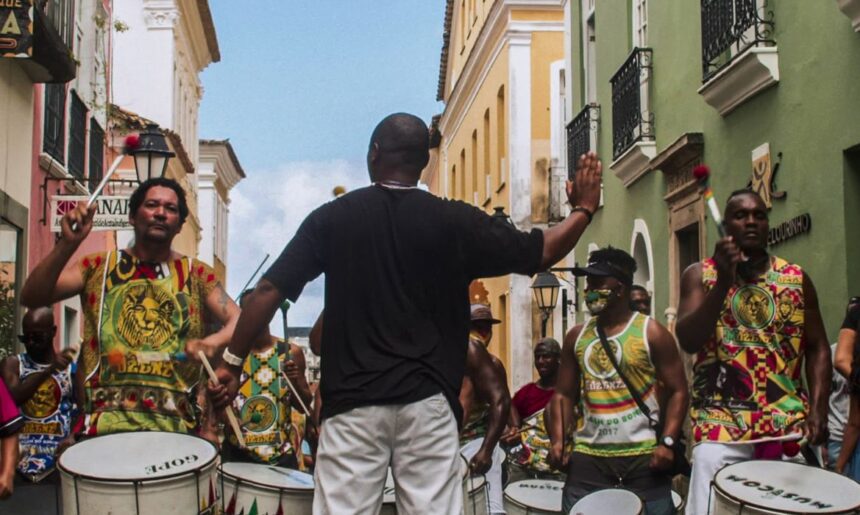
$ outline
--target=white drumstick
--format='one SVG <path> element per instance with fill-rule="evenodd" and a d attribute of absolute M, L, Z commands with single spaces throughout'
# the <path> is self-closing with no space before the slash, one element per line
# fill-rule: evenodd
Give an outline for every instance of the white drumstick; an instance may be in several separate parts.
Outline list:
<path fill-rule="evenodd" d="M 297 398 L 299 402 L 302 409 L 306 416 L 311 417 L 311 415 L 308 409 L 302 399 L 297 390 L 289 379 L 283 371 L 281 374 L 283 378 L 286 382 L 293 395 Z"/>
<path fill-rule="evenodd" d="M 87 201 L 86 208 L 88 209 L 92 206 L 122 162 L 125 155 L 134 150 L 138 147 L 140 143 L 137 135 L 132 134 L 127 137 L 124 142 L 124 146 L 122 152 L 117 156 L 97 187 L 92 193 Z M 79 228 L 78 224 L 74 222 L 71 227 L 72 231 L 77 232 Z"/>
<path fill-rule="evenodd" d="M 246 446 L 240 426 L 231 405 L 227 405 L 225 409 L 228 420 L 234 432 L 240 448 L 246 448 Z M 216 384 L 219 383 L 218 379 L 207 358 L 204 352 L 201 349 L 198 353 L 198 356 L 207 372 L 212 382 Z"/>

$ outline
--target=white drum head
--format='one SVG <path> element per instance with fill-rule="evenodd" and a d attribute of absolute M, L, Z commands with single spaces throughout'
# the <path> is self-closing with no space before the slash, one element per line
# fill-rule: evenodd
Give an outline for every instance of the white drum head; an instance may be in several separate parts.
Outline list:
<path fill-rule="evenodd" d="M 684 505 L 684 500 L 682 496 L 677 492 L 672 489 L 671 494 L 673 505 L 676 511 L 679 511 Z"/>
<path fill-rule="evenodd" d="M 514 502 L 522 506 L 538 510 L 550 512 L 557 512 L 561 511 L 563 482 L 550 480 L 531 479 L 512 483 L 507 486 L 504 490 L 505 497 Z"/>
<path fill-rule="evenodd" d="M 815 467 L 791 462 L 759 460 L 751 460 L 723 467 L 714 477 L 714 487 L 718 494 L 732 501 L 740 502 L 746 505 L 788 514 L 800 513 L 809 514 L 825 514 L 849 512 L 860 507 L 860 485 L 847 477 Z"/>
<path fill-rule="evenodd" d="M 268 465 L 249 463 L 230 462 L 222 464 L 221 471 L 224 476 L 234 478 L 240 481 L 277 489 L 307 490 L 311 492 L 314 488 L 314 481 L 312 475 L 295 470 Z"/>
<path fill-rule="evenodd" d="M 582 498 L 575 504 L 570 512 L 570 515 L 588 515 L 604 513 L 614 515 L 637 515 L 643 512 L 643 504 L 640 498 L 635 494 L 629 490 L 613 488 L 601 490 L 589 494 Z"/>
<path fill-rule="evenodd" d="M 202 468 L 216 459 L 217 451 L 213 445 L 204 439 L 184 434 L 161 432 L 132 432 L 113 434 L 85 440 L 70 447 L 61 455 L 58 464 L 60 469 L 72 475 L 105 481 L 149 480 L 166 478 L 192 472 Z"/>

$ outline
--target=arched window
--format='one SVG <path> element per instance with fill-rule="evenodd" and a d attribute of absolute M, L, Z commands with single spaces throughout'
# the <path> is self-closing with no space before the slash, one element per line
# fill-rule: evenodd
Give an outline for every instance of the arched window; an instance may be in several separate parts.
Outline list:
<path fill-rule="evenodd" d="M 635 219 L 631 241 L 631 248 L 630 252 L 637 264 L 637 270 L 634 276 L 634 283 L 645 287 L 653 297 L 654 291 L 654 280 L 653 255 L 650 235 L 647 225 L 643 219 Z M 654 312 L 654 304 L 652 300 L 652 316 Z"/>

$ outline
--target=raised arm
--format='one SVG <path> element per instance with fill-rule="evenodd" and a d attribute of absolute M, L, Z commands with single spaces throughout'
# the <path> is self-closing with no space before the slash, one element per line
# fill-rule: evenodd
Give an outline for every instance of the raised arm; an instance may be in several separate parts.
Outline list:
<path fill-rule="evenodd" d="M 78 266 L 67 267 L 70 259 L 92 229 L 92 219 L 95 213 L 95 205 L 87 210 L 84 203 L 80 203 L 76 208 L 68 212 L 61 221 L 61 238 L 50 252 L 30 273 L 21 290 L 21 303 L 30 309 L 50 305 L 58 301 L 80 294 L 85 286 L 83 276 Z M 77 224 L 79 230 L 71 231 L 72 224 Z"/>
<path fill-rule="evenodd" d="M 573 423 L 573 415 L 580 399 L 580 373 L 575 353 L 575 345 L 583 326 L 579 324 L 569 331 L 564 341 L 555 392 L 548 406 L 550 413 L 548 420 L 548 430 L 551 442 L 551 448 L 549 458 L 550 465 L 559 470 L 564 470 L 569 457 L 564 455 L 566 428 Z"/>
<path fill-rule="evenodd" d="M 805 366 L 805 372 L 810 392 L 810 410 L 805 426 L 805 436 L 810 444 L 818 445 L 823 443 L 827 435 L 827 423 L 828 403 L 832 379 L 831 353 L 820 311 L 816 291 L 811 279 L 804 272 L 803 285 L 805 308 L 804 318 L 806 343 Z"/>
<path fill-rule="evenodd" d="M 742 261 L 742 252 L 730 236 L 719 240 L 716 245 L 714 256 L 717 272 L 716 284 L 706 294 L 702 282 L 702 263 L 696 263 L 685 269 L 681 279 L 681 296 L 678 311 L 678 321 L 676 325 L 676 332 L 681 348 L 691 354 L 699 351 L 713 334 L 727 294 L 735 281 L 738 263 Z"/>
<path fill-rule="evenodd" d="M 300 347 L 290 344 L 290 355 L 291 359 L 285 363 L 285 371 L 288 378 L 296 389 L 305 406 L 309 407 L 313 398 L 309 385 L 306 378 L 306 361 L 303 353 Z M 291 403 L 294 408 L 301 410 L 301 404 L 297 398 L 291 396 Z"/>
<path fill-rule="evenodd" d="M 589 152 L 579 157 L 573 182 L 566 182 L 566 191 L 569 202 L 574 207 L 581 207 L 587 210 L 593 215 L 599 206 L 601 190 L 602 164 L 594 152 Z M 541 269 L 547 269 L 565 257 L 576 245 L 589 223 L 589 216 L 580 211 L 573 211 L 567 218 L 560 223 L 544 231 L 544 240 L 541 264 Z"/>

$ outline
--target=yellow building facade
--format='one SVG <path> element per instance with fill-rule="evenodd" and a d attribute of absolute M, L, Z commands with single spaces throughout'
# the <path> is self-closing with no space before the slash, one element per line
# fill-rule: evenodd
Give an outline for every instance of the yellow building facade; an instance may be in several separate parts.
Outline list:
<path fill-rule="evenodd" d="M 561 153 L 563 135 L 553 135 L 553 121 L 564 113 L 563 96 L 564 44 L 564 4 L 559 0 L 449 0 L 446 10 L 444 39 L 437 97 L 445 103 L 445 110 L 434 122 L 434 148 L 431 160 L 421 179 L 434 194 L 470 203 L 490 214 L 501 207 L 520 230 L 545 227 L 552 220 L 549 195 L 554 166 L 563 161 Z M 481 280 L 481 285 L 474 285 L 472 296 L 490 303 L 495 317 L 503 321 L 496 328 L 490 350 L 504 362 L 514 388 L 533 380 L 532 346 L 540 336 L 540 321 L 532 299 L 531 278 L 516 275 Z"/>

